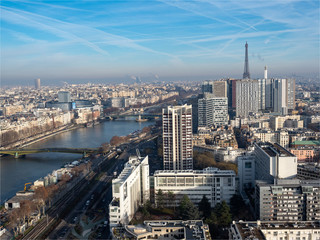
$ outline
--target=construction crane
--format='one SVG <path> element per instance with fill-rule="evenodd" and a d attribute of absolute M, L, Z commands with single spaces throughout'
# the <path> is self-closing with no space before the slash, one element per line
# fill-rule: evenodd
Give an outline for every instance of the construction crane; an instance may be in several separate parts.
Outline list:
<path fill-rule="evenodd" d="M 24 186 L 24 191 L 28 190 L 27 189 L 27 185 L 32 184 L 32 182 L 28 182 L 30 183 L 25 183 Z"/>

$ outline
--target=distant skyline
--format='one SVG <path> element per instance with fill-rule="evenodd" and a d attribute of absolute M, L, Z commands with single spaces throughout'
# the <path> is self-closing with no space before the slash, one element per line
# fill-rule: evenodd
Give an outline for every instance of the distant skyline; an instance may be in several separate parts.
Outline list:
<path fill-rule="evenodd" d="M 263 69 L 267 64 L 269 77 L 300 75 L 308 74 L 319 75 L 320 57 L 319 38 L 319 0 L 281 0 L 277 1 L 253 0 L 215 1 L 211 0 L 185 1 L 162 0 L 158 1 L 11 1 L 2 0 L 1 5 L 1 85 L 34 85 L 34 79 L 41 78 L 41 85 L 60 85 L 64 82 L 73 83 L 98 83 L 133 82 L 138 76 L 143 81 L 162 81 L 219 79 L 225 77 L 241 78 L 244 70 L 245 42 L 249 44 L 249 67 L 252 78 L 263 78 Z"/>

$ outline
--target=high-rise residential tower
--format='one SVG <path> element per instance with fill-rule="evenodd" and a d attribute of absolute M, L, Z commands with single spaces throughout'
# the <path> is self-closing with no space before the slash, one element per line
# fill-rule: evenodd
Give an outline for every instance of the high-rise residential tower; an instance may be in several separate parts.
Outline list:
<path fill-rule="evenodd" d="M 205 94 L 204 98 L 198 100 L 198 126 L 201 127 L 208 127 L 228 125 L 228 99 L 225 97 L 212 97 L 212 95 L 209 95 Z"/>
<path fill-rule="evenodd" d="M 35 89 L 40 89 L 41 85 L 41 83 L 40 78 L 36 79 L 35 80 Z"/>
<path fill-rule="evenodd" d="M 193 169 L 193 161 L 192 132 L 192 105 L 184 105 L 182 106 L 169 106 L 163 110 L 162 114 L 163 128 L 163 158 L 164 170 L 184 170 Z"/>
<path fill-rule="evenodd" d="M 203 82 L 202 87 L 202 93 L 211 93 L 215 96 L 213 97 L 227 97 L 227 81 L 222 80 L 218 81 L 207 80 Z"/>
<path fill-rule="evenodd" d="M 259 84 L 258 80 L 243 79 L 236 82 L 236 116 L 244 118 L 248 117 L 250 113 L 257 113 L 259 109 Z"/>
<path fill-rule="evenodd" d="M 245 48 L 245 63 L 244 68 L 243 79 L 250 79 L 249 65 L 248 56 L 248 45 L 246 41 Z"/>

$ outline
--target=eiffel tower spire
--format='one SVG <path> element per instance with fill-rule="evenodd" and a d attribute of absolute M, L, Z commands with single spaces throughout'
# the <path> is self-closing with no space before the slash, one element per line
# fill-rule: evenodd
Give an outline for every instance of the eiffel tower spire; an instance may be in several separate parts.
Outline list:
<path fill-rule="evenodd" d="M 249 68 L 248 55 L 248 45 L 246 41 L 245 48 L 245 63 L 244 68 L 243 79 L 250 78 Z"/>

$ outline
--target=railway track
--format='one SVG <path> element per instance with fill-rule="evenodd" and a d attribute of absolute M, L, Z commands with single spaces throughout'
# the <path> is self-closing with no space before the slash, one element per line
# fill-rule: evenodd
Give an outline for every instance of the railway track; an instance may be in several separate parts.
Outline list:
<path fill-rule="evenodd" d="M 62 216 L 67 213 L 69 207 L 77 198 L 81 196 L 80 192 L 84 190 L 88 185 L 98 174 L 97 170 L 98 166 L 87 175 L 87 176 L 82 179 L 71 189 L 52 206 L 47 212 L 46 217 L 44 217 L 26 234 L 20 239 L 28 240 L 43 239 L 46 237 L 45 235 L 49 234 L 56 222 L 57 223 L 60 221 Z M 115 156 L 112 152 L 106 156 L 102 162 L 102 165 L 105 165 L 109 160 Z"/>

